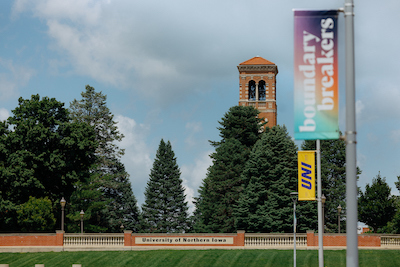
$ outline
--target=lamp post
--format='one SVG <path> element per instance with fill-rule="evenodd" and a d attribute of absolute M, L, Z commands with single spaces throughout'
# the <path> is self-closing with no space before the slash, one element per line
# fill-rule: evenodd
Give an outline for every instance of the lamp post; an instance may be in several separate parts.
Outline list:
<path fill-rule="evenodd" d="M 340 204 L 339 205 L 337 208 L 338 212 L 338 232 L 340 235 L 340 216 L 342 208 Z"/>
<path fill-rule="evenodd" d="M 83 233 L 83 220 L 84 214 L 85 214 L 83 210 L 82 209 L 80 213 L 81 221 L 81 233 Z"/>
<path fill-rule="evenodd" d="M 61 230 L 64 231 L 64 213 L 65 209 L 66 201 L 63 196 L 62 199 L 60 201 L 62 214 L 61 219 Z"/>
<path fill-rule="evenodd" d="M 293 224 L 294 242 L 294 267 L 296 267 L 296 226 L 297 222 L 296 215 L 296 204 L 298 196 L 298 192 L 292 192 L 291 191 L 290 196 L 293 202 L 294 207 L 293 210 Z"/>
<path fill-rule="evenodd" d="M 322 226 L 323 224 L 322 234 L 324 233 L 325 225 L 324 209 L 324 205 L 326 201 L 326 198 L 323 193 L 321 197 L 322 207 L 322 224 L 323 222 Z"/>

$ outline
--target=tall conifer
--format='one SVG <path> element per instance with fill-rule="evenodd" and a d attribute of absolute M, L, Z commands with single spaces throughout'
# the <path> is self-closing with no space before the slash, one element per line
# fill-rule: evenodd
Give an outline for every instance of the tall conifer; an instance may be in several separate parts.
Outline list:
<path fill-rule="evenodd" d="M 119 148 L 115 141 L 121 141 L 124 136 L 118 130 L 117 123 L 114 119 L 114 116 L 106 105 L 107 96 L 100 92 L 96 92 L 94 88 L 88 85 L 82 93 L 82 100 L 74 100 L 70 105 L 70 110 L 73 121 L 82 122 L 91 126 L 95 131 L 98 144 L 96 148 L 96 163 L 92 165 L 91 174 L 85 182 L 76 184 L 76 191 L 71 197 L 70 212 L 67 217 L 72 221 L 79 220 L 79 212 L 82 208 L 85 211 L 86 231 L 97 232 L 116 232 L 121 231 L 121 225 L 125 228 L 136 232 L 140 230 L 140 214 L 136 199 L 133 193 L 128 173 L 126 172 L 125 167 L 120 161 L 120 157 L 124 154 L 124 150 Z M 72 228 L 76 228 L 80 226 L 75 224 Z"/>
<path fill-rule="evenodd" d="M 207 177 L 203 181 L 202 185 L 199 190 L 199 196 L 195 201 L 196 209 L 194 216 L 195 220 L 194 230 L 197 232 L 236 232 L 235 217 L 233 214 L 233 207 L 237 202 L 239 195 L 247 181 L 242 179 L 241 175 L 252 148 L 261 135 L 262 119 L 258 118 L 258 110 L 250 106 L 246 107 L 242 106 L 233 106 L 229 110 L 219 122 L 222 127 L 219 127 L 221 140 L 217 142 L 211 142 L 212 145 L 216 147 L 216 152 L 211 155 L 214 164 L 208 169 Z"/>
<path fill-rule="evenodd" d="M 236 231 L 235 224 L 235 219 L 233 215 L 233 207 L 236 203 L 238 196 L 243 189 L 242 185 L 244 182 L 241 175 L 250 151 L 236 139 L 229 138 L 217 148 L 215 153 L 211 156 L 213 160 L 213 165 L 209 168 L 207 176 L 203 181 L 202 185 L 199 190 L 199 197 L 196 202 L 198 210 L 195 212 L 201 212 L 201 216 L 197 216 L 197 221 L 195 227 L 195 231 L 200 232 L 232 232 Z"/>
<path fill-rule="evenodd" d="M 180 176 L 180 171 L 176 161 L 176 158 L 169 141 L 166 144 L 162 138 L 151 171 L 149 180 L 145 192 L 145 202 L 142 206 L 142 211 L 144 226 L 144 231 L 148 232 L 165 233 L 174 233 L 185 232 L 189 229 L 188 210 L 187 202 L 185 200 L 184 188 Z"/>
<path fill-rule="evenodd" d="M 289 135 L 285 127 L 278 126 L 274 126 L 265 133 L 262 137 L 255 145 L 251 153 L 242 175 L 244 180 L 250 180 L 244 191 L 240 196 L 238 203 L 235 209 L 235 214 L 237 219 L 236 224 L 237 228 L 245 230 L 248 232 L 290 232 L 293 228 L 293 206 L 290 197 L 290 192 L 296 191 L 297 186 L 296 182 L 297 170 L 297 148 Z"/>

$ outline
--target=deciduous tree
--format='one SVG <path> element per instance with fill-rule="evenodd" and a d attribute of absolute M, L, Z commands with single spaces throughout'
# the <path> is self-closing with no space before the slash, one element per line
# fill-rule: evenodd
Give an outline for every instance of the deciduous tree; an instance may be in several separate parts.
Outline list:
<path fill-rule="evenodd" d="M 371 185 L 367 184 L 364 192 L 360 191 L 359 202 L 358 200 L 359 210 L 359 220 L 364 223 L 373 228 L 373 231 L 376 233 L 380 229 L 385 226 L 388 222 L 392 220 L 395 213 L 395 204 L 394 199 L 391 195 L 391 189 L 387 183 L 386 184 L 385 178 L 382 178 L 379 173 L 373 180 Z"/>
<path fill-rule="evenodd" d="M 42 232 L 50 230 L 48 229 L 53 229 L 56 222 L 53 211 L 53 206 L 51 200 L 47 197 L 42 198 L 38 198 L 30 197 L 28 201 L 22 204 L 20 204 L 17 210 L 18 218 L 18 224 L 23 232 Z"/>
<path fill-rule="evenodd" d="M 8 200 L 16 204 L 22 204 L 29 200 L 29 195 L 37 198 L 48 196 L 52 202 L 60 200 L 60 196 L 69 197 L 74 190 L 74 183 L 82 180 L 89 175 L 89 167 L 95 162 L 94 151 L 97 144 L 94 137 L 94 132 L 91 127 L 84 123 L 70 122 L 67 109 L 64 108 L 64 104 L 54 99 L 45 97 L 41 99 L 39 95 L 34 95 L 29 99 L 20 98 L 18 107 L 12 111 L 13 114 L 2 127 L 3 134 L 1 140 L 0 192 L 3 199 Z"/>
<path fill-rule="evenodd" d="M 0 211 L 2 219 L 1 230 L 20 230 L 18 223 L 15 219 L 17 216 L 16 212 L 19 205 L 27 203 L 31 196 L 37 199 L 48 197 L 52 203 L 57 203 L 62 196 L 69 198 L 75 189 L 74 184 L 88 177 L 90 167 L 95 161 L 94 151 L 97 145 L 93 129 L 85 123 L 77 122 L 71 122 L 68 111 L 62 103 L 53 98 L 44 97 L 42 98 L 38 95 L 34 95 L 29 99 L 19 98 L 17 107 L 12 111 L 13 115 L 0 124 Z M 52 227 L 51 223 L 46 226 Z"/>

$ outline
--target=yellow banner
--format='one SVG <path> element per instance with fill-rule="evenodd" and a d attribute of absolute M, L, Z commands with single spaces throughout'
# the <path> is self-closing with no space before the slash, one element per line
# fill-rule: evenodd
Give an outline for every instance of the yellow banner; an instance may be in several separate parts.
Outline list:
<path fill-rule="evenodd" d="M 298 201 L 305 200 L 315 200 L 315 151 L 298 151 Z"/>

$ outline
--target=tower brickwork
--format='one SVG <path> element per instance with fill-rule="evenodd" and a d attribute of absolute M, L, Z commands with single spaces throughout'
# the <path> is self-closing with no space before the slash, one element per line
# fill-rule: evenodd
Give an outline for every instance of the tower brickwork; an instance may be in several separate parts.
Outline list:
<path fill-rule="evenodd" d="M 239 76 L 239 106 L 252 106 L 260 111 L 259 117 L 264 119 L 267 123 L 266 126 L 271 127 L 277 125 L 277 115 L 276 92 L 276 76 L 278 73 L 278 68 L 275 64 L 261 57 L 258 56 L 238 64 Z"/>

